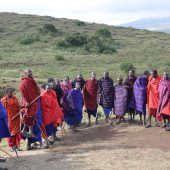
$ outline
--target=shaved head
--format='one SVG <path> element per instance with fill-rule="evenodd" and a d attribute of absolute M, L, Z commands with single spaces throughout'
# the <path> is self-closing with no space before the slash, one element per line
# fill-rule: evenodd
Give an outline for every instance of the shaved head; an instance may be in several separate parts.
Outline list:
<path fill-rule="evenodd" d="M 33 77 L 32 70 L 30 69 L 25 69 L 24 73 L 25 75 L 25 76 L 33 78 L 31 77 Z"/>

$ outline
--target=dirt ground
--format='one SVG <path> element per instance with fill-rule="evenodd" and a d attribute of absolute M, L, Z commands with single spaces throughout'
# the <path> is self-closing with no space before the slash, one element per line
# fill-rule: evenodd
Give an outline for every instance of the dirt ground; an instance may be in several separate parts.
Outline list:
<path fill-rule="evenodd" d="M 9 157 L 7 163 L 0 163 L 0 167 L 5 167 L 11 170 L 56 170 L 126 170 L 136 170 L 140 169 L 147 170 L 170 170 L 170 133 L 159 127 L 154 127 L 147 129 L 145 127 L 135 124 L 131 124 L 127 123 L 118 125 L 105 125 L 102 119 L 97 126 L 92 126 L 88 128 L 84 126 L 80 127 L 79 126 L 80 132 L 73 134 L 67 131 L 63 138 L 63 141 L 57 142 L 53 145 L 53 149 L 41 150 L 23 151 L 19 152 L 20 159 L 17 161 Z M 13 152 L 12 154 L 14 157 L 15 155 Z"/>

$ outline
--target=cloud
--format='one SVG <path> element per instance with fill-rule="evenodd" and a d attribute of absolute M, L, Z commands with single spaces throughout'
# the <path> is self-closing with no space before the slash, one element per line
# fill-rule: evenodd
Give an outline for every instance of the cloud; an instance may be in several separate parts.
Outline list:
<path fill-rule="evenodd" d="M 1 12 L 12 12 L 23 13 L 43 15 L 47 15 L 56 17 L 60 18 L 63 17 L 67 18 L 76 19 L 92 22 L 111 24 L 111 25 L 116 24 L 120 24 L 126 22 L 133 21 L 139 19 L 153 17 L 151 18 L 170 16 L 170 0 L 26 0 L 5 0 L 1 2 L 0 9 Z"/>

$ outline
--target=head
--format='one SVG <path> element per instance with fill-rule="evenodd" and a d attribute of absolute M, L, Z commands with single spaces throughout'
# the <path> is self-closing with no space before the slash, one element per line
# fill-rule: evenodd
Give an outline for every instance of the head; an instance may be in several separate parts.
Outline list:
<path fill-rule="evenodd" d="M 9 99 L 12 98 L 14 90 L 13 88 L 7 88 L 6 91 L 6 95 Z"/>
<path fill-rule="evenodd" d="M 55 80 L 53 79 L 55 78 L 48 78 L 48 81 L 46 82 L 53 84 L 53 88 L 55 88 L 56 84 Z"/>
<path fill-rule="evenodd" d="M 117 81 L 118 85 L 122 85 L 123 83 L 123 79 L 119 77 L 118 79 L 117 77 Z"/>
<path fill-rule="evenodd" d="M 143 76 L 146 78 L 148 78 L 150 74 L 149 71 L 144 71 Z"/>
<path fill-rule="evenodd" d="M 92 80 L 96 78 L 96 73 L 94 72 L 91 73 L 91 78 Z"/>
<path fill-rule="evenodd" d="M 134 70 L 129 70 L 129 76 L 134 76 L 135 73 Z"/>
<path fill-rule="evenodd" d="M 168 80 L 169 78 L 169 77 L 168 73 L 164 72 L 163 74 L 163 78 L 164 80 Z"/>
<path fill-rule="evenodd" d="M 150 73 L 150 75 L 154 78 L 158 77 L 157 76 L 157 70 L 152 70 Z"/>
<path fill-rule="evenodd" d="M 70 79 L 67 75 L 64 79 L 64 80 L 67 84 L 70 80 Z"/>
<path fill-rule="evenodd" d="M 82 74 L 78 74 L 77 77 L 78 79 L 82 79 L 83 78 Z"/>
<path fill-rule="evenodd" d="M 76 89 L 80 89 L 81 86 L 79 82 L 76 82 L 75 87 Z"/>
<path fill-rule="evenodd" d="M 60 80 L 58 79 L 55 81 L 56 85 L 60 85 Z"/>
<path fill-rule="evenodd" d="M 103 75 L 104 77 L 105 78 L 109 77 L 109 72 L 105 71 Z"/>
<path fill-rule="evenodd" d="M 33 76 L 32 70 L 30 69 L 26 69 L 24 72 L 25 76 L 28 77 L 32 78 Z"/>
<path fill-rule="evenodd" d="M 45 90 L 46 88 L 47 92 L 50 92 L 53 87 L 53 84 L 52 83 L 47 83 L 49 84 L 46 84 Z"/>

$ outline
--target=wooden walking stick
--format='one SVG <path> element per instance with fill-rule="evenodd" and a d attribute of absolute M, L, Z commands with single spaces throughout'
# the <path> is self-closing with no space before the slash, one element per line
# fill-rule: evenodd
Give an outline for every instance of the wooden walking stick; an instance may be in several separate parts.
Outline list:
<path fill-rule="evenodd" d="M 37 99 L 41 97 L 44 92 L 45 94 L 46 90 L 44 90 L 43 93 L 37 97 L 32 101 L 31 102 L 29 105 L 33 104 Z M 22 109 L 13 117 L 12 118 L 13 121 L 18 115 L 20 115 L 21 112 L 24 111 L 25 108 Z"/>

